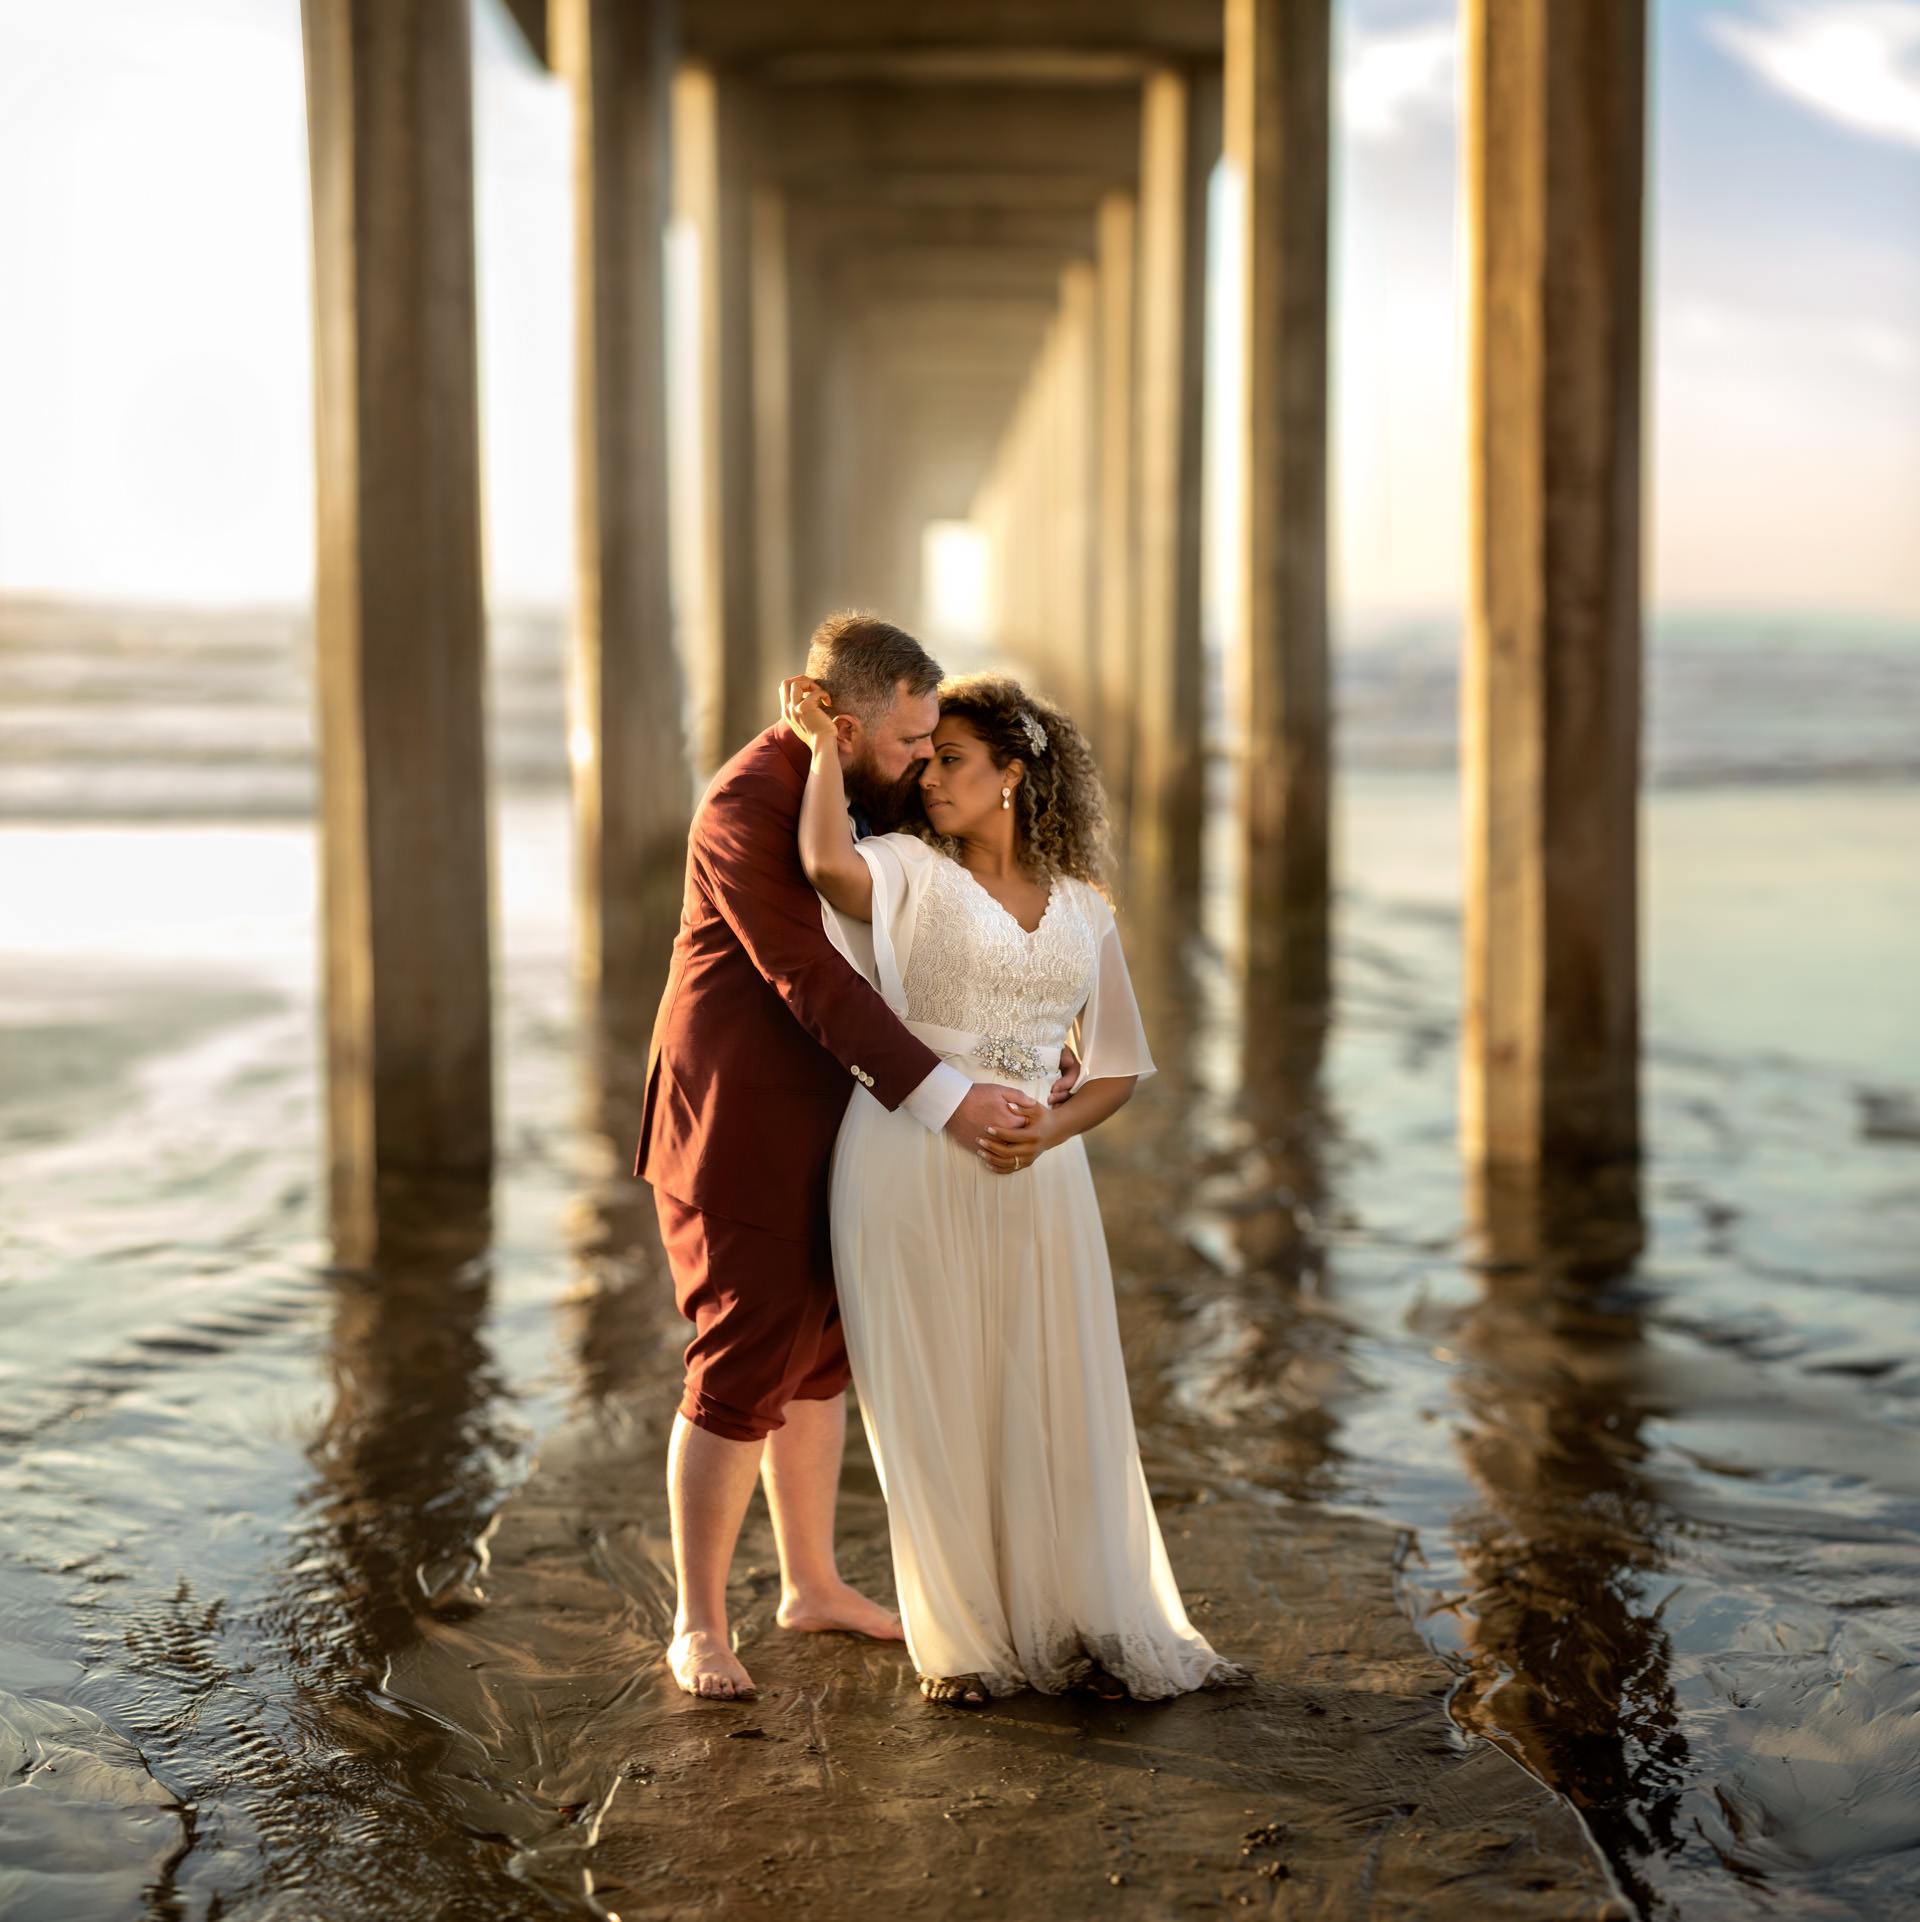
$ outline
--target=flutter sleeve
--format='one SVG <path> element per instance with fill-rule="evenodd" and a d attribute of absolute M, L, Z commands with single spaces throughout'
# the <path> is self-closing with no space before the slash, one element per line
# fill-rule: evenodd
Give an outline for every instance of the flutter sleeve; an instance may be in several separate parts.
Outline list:
<path fill-rule="evenodd" d="M 1089 888 L 1088 898 L 1099 935 L 1099 953 L 1092 990 L 1078 1017 L 1071 1039 L 1082 1065 L 1075 1086 L 1100 1078 L 1145 1077 L 1155 1072 L 1112 910 L 1103 898 Z"/>
<path fill-rule="evenodd" d="M 870 837 L 857 843 L 857 851 L 870 870 L 873 886 L 870 922 L 859 921 L 822 902 L 824 925 L 830 941 L 879 993 L 891 1012 L 904 1020 L 908 1014 L 903 978 L 912 949 L 921 902 L 935 862 L 944 857 L 915 836 L 897 833 Z"/>

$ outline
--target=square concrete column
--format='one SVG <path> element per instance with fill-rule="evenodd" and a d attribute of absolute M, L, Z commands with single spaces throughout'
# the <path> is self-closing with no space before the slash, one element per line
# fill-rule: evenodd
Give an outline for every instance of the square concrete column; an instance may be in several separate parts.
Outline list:
<path fill-rule="evenodd" d="M 1330 729 L 1326 546 L 1330 12 L 1328 0 L 1227 0 L 1226 148 L 1244 189 L 1244 392 L 1239 428 L 1243 482 L 1236 560 L 1241 584 L 1237 666 L 1242 728 L 1238 785 L 1245 858 L 1244 934 L 1249 977 L 1298 1008 L 1325 1002 L 1329 988 Z"/>
<path fill-rule="evenodd" d="M 1098 216 L 1096 263 L 1097 336 L 1096 401 L 1095 656 L 1089 726 L 1110 802 L 1116 841 L 1124 848 L 1132 783 L 1137 655 L 1137 595 L 1135 526 L 1138 498 L 1135 422 L 1136 387 L 1137 203 L 1133 195 L 1116 192 L 1103 197 Z"/>
<path fill-rule="evenodd" d="M 584 988 L 607 1016 L 629 1005 L 651 1017 L 651 994 L 678 924 L 691 790 L 670 596 L 665 413 L 663 243 L 669 205 L 670 95 L 674 59 L 673 10 L 667 0 L 552 0 L 549 27 L 555 66 L 570 82 L 574 104 L 577 558 L 571 733 L 578 872 L 579 959 Z"/>
<path fill-rule="evenodd" d="M 1640 0 L 1469 0 L 1466 25 L 1472 324 L 1472 580 L 1461 720 L 1468 879 L 1461 1137 L 1471 1159 L 1507 1164 L 1631 1157 L 1638 1147 L 1637 828 L 1641 659 L 1641 395 L 1645 16 Z"/>
<path fill-rule="evenodd" d="M 1061 271 L 1055 355 L 1048 400 L 1049 466 L 1055 511 L 1054 581 L 1051 646 L 1058 664 L 1052 678 L 1068 711 L 1092 724 L 1098 680 L 1094 536 L 1097 519 L 1096 271 L 1090 262 L 1076 260 Z"/>
<path fill-rule="evenodd" d="M 999 643 L 1037 687 L 1083 721 L 1094 713 L 1096 688 L 1095 539 L 1099 505 L 1096 428 L 1098 410 L 1096 273 L 1092 262 L 1074 259 L 1059 271 L 1054 312 L 985 481 L 975 498 L 970 516 L 987 532 L 995 552 Z"/>
<path fill-rule="evenodd" d="M 792 299 L 788 261 L 787 201 L 777 188 L 757 188 L 750 200 L 750 295 L 756 612 L 759 632 L 758 694 L 768 704 L 776 681 L 803 665 L 805 640 L 812 623 L 801 626 L 796 611 L 793 502 Z"/>
<path fill-rule="evenodd" d="M 746 159 L 750 108 L 743 81 L 700 63 L 682 68 L 673 91 L 675 211 L 697 235 L 699 262 L 700 495 L 698 660 L 695 665 L 698 765 L 703 778 L 775 717 L 774 694 L 760 671 L 762 644 L 755 579 L 757 562 L 752 287 L 753 227 L 751 186 Z"/>
<path fill-rule="evenodd" d="M 1130 846 L 1136 870 L 1186 894 L 1198 887 L 1204 790 L 1204 669 L 1201 622 L 1206 211 L 1210 173 L 1220 149 L 1221 84 L 1217 70 L 1157 70 L 1144 84 L 1141 116 L 1138 378 L 1138 679 Z"/>
<path fill-rule="evenodd" d="M 315 623 L 322 773 L 323 899 L 332 1224 L 341 1260 L 357 1266 L 375 1258 L 383 1200 L 410 1186 L 485 1182 L 492 1164 L 488 823 L 482 723 L 484 632 L 480 534 L 469 27 L 466 0 L 306 0 L 303 8 L 315 253 L 317 548 Z"/>

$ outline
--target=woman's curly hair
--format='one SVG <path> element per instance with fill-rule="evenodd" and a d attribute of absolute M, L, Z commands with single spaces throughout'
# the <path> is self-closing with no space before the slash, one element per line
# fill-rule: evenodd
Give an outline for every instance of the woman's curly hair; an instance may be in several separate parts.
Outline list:
<path fill-rule="evenodd" d="M 1028 692 L 1009 676 L 977 674 L 945 680 L 938 689 L 941 717 L 964 720 L 984 741 L 996 768 L 1018 759 L 1025 772 L 1013 795 L 1017 848 L 1024 863 L 1041 874 L 1072 876 L 1104 890 L 1108 860 L 1108 813 L 1103 787 L 1089 747 L 1075 723 L 1058 707 Z M 942 851 L 956 856 L 958 843 L 922 822 L 917 831 Z"/>

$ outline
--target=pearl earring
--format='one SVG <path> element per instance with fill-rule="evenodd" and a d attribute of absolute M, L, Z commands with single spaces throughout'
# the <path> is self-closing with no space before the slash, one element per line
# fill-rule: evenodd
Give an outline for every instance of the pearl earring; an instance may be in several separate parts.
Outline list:
<path fill-rule="evenodd" d="M 1012 790 L 1010 787 L 1004 786 L 1001 791 L 1002 797 L 1002 810 L 1010 810 Z"/>

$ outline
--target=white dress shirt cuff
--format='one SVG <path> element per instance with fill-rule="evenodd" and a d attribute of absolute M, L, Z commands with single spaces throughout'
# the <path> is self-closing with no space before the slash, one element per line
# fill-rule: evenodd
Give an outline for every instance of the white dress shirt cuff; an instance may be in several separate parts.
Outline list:
<path fill-rule="evenodd" d="M 902 1107 L 931 1132 L 940 1133 L 974 1085 L 968 1076 L 949 1062 L 938 1062 L 929 1075 L 903 1100 Z"/>

